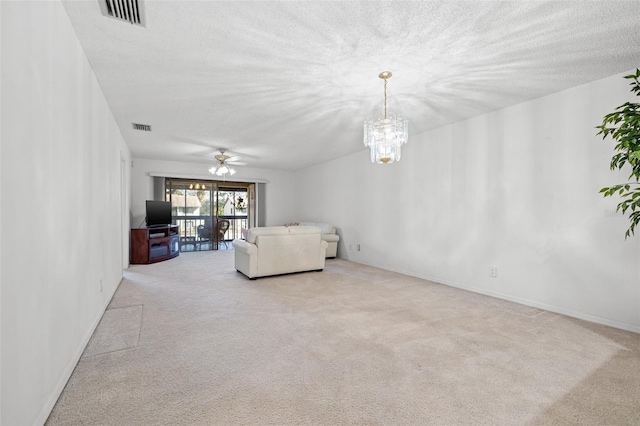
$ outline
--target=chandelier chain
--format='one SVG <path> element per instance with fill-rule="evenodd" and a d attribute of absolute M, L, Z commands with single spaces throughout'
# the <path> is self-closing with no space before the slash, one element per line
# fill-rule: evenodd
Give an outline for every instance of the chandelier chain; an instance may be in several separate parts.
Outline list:
<path fill-rule="evenodd" d="M 387 83 L 388 81 L 385 77 L 384 82 L 384 117 L 386 120 L 387 116 Z"/>

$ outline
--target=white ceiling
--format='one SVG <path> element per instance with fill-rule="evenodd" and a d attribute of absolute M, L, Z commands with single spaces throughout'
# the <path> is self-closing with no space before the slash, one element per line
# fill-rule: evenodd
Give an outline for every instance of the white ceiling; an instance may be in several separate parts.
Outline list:
<path fill-rule="evenodd" d="M 233 1 L 145 1 L 146 28 L 102 16 L 97 0 L 64 1 L 64 6 L 134 157 L 210 163 L 217 148 L 225 148 L 253 167 L 294 170 L 363 150 L 362 121 L 383 111 L 383 82 L 377 75 L 387 69 L 394 73 L 388 84 L 389 111 L 404 113 L 410 121 L 409 136 L 447 124 L 628 70 L 640 66 L 640 1 L 452 1 L 394 2 L 357 1 L 255 2 Z M 151 134 L 132 129 L 132 122 L 152 125 Z"/>

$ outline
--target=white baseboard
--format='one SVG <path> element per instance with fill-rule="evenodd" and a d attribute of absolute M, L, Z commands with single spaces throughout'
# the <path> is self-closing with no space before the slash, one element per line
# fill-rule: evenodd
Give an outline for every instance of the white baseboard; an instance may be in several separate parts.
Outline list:
<path fill-rule="evenodd" d="M 633 324 L 629 324 L 618 321 L 560 307 L 532 300 L 517 297 L 470 286 L 451 281 L 438 277 L 412 273 L 391 268 L 387 268 L 363 262 L 355 262 L 366 265 L 387 270 L 405 275 L 423 279 L 436 283 L 445 285 L 505 300 L 555 313 L 582 320 L 640 334 L 640 326 Z"/>
<path fill-rule="evenodd" d="M 507 295 L 497 292 L 493 292 L 452 282 L 440 282 L 441 283 L 450 286 L 477 293 L 486 295 L 536 308 L 570 317 L 595 323 L 640 334 L 640 326 L 619 322 L 614 320 L 564 308 L 532 300 Z M 424 278 L 435 282 L 439 282 L 428 278 Z"/>
<path fill-rule="evenodd" d="M 71 359 L 55 387 L 51 396 L 41 411 L 35 424 L 42 425 L 46 422 L 78 363 L 87 345 L 104 314 L 113 297 L 124 277 L 122 276 L 119 282 L 93 322 L 90 328 L 83 338 L 78 348 Z"/>

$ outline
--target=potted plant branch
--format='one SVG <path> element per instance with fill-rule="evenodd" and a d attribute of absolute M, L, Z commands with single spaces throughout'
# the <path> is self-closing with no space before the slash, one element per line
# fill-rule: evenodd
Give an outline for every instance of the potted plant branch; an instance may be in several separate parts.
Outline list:
<path fill-rule="evenodd" d="M 621 200 L 616 209 L 624 214 L 629 210 L 629 217 L 630 225 L 625 234 L 625 239 L 634 234 L 635 228 L 640 222 L 640 103 L 628 102 L 616 108 L 612 113 L 604 116 L 602 124 L 596 127 L 599 131 L 598 135 L 602 134 L 604 139 L 610 135 L 616 143 L 614 150 L 615 154 L 612 158 L 610 164 L 610 170 L 622 169 L 627 164 L 632 168 L 628 178 L 629 182 L 602 188 L 600 192 L 606 197 L 618 194 Z M 640 68 L 635 73 L 624 77 L 631 80 L 631 91 L 640 97 Z"/>

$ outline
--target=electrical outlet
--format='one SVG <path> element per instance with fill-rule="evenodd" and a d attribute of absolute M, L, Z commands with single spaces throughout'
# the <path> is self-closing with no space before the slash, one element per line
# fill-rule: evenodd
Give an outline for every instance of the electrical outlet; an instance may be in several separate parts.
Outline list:
<path fill-rule="evenodd" d="M 490 266 L 489 269 L 489 277 L 496 278 L 498 274 L 498 268 L 495 266 Z"/>
<path fill-rule="evenodd" d="M 349 251 L 353 251 L 353 245 L 351 244 L 349 244 Z"/>
<path fill-rule="evenodd" d="M 356 246 L 356 250 L 359 251 L 361 250 L 361 248 L 360 244 L 357 244 Z"/>

